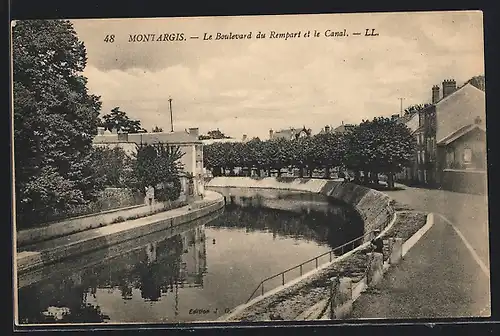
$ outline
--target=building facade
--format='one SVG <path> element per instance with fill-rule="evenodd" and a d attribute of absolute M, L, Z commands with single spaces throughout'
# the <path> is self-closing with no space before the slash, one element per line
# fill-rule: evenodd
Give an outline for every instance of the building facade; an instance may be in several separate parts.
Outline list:
<path fill-rule="evenodd" d="M 470 191 L 475 188 L 484 190 L 486 181 L 486 130 L 484 124 L 486 114 L 485 105 L 485 93 L 471 84 L 467 84 L 457 89 L 455 80 L 445 80 L 442 84 L 444 94 L 440 97 L 438 85 L 432 88 L 432 104 L 419 112 L 419 128 L 415 133 L 417 137 L 417 174 L 418 182 L 426 185 L 459 191 Z M 467 187 L 460 187 L 460 185 L 467 185 Z M 482 176 L 483 181 L 477 176 Z M 470 183 L 465 180 L 470 179 Z"/>
<path fill-rule="evenodd" d="M 198 139 L 199 133 L 198 128 L 191 128 L 185 131 L 171 132 L 139 133 L 119 133 L 115 131 L 112 132 L 106 131 L 101 126 L 98 130 L 98 134 L 93 141 L 93 145 L 97 147 L 121 148 L 130 155 L 136 152 L 138 145 L 162 144 L 171 147 L 178 147 L 183 155 L 179 162 L 182 164 L 185 175 L 181 177 L 181 196 L 192 196 L 196 199 L 203 198 L 205 192 L 204 188 L 203 169 L 203 145 L 202 141 Z"/>

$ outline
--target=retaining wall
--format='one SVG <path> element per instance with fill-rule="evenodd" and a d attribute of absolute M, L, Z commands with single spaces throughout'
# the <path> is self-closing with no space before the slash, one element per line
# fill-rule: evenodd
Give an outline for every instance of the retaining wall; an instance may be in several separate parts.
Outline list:
<path fill-rule="evenodd" d="M 88 230 L 104 226 L 124 220 L 131 217 L 140 217 L 149 215 L 162 210 L 166 211 L 175 208 L 186 205 L 186 202 L 180 200 L 167 203 L 155 203 L 151 205 L 137 205 L 123 208 L 115 209 L 87 215 L 75 217 L 54 223 L 47 226 L 22 230 L 16 233 L 16 240 L 18 248 L 26 246 L 34 243 Z"/>
<path fill-rule="evenodd" d="M 383 229 L 391 220 L 394 214 L 394 210 L 391 204 L 391 199 L 384 193 L 359 185 L 338 180 L 305 179 L 295 178 L 261 178 L 239 177 L 215 177 L 206 182 L 206 189 L 220 192 L 222 188 L 253 188 L 261 190 L 270 189 L 318 193 L 335 199 L 351 206 L 357 211 L 364 223 L 364 231 L 369 232 L 375 229 Z M 364 241 L 368 241 L 371 237 L 366 237 Z"/>
<path fill-rule="evenodd" d="M 206 199 L 197 203 L 154 215 L 124 222 L 79 233 L 72 236 L 72 242 L 68 243 L 63 243 L 64 237 L 53 240 L 50 247 L 17 253 L 17 270 L 18 274 L 60 261 L 67 258 L 97 250 L 132 239 L 137 239 L 143 236 L 160 231 L 177 227 L 201 218 L 206 218 L 208 222 L 216 218 L 221 211 L 223 211 L 224 204 L 222 196 L 212 192 L 208 192 Z"/>

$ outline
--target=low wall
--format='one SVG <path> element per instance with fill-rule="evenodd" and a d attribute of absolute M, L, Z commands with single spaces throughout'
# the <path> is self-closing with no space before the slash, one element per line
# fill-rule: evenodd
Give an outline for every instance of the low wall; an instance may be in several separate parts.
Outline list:
<path fill-rule="evenodd" d="M 216 218 L 223 209 L 224 205 L 223 198 L 218 193 L 209 192 L 210 194 L 203 200 L 194 205 L 190 205 L 154 215 L 109 226 L 95 229 L 80 233 L 73 236 L 74 241 L 64 244 L 53 244 L 53 247 L 44 249 L 41 251 L 24 251 L 17 254 L 17 270 L 18 274 L 36 269 L 62 260 L 74 256 L 94 251 L 132 239 L 138 239 L 143 236 L 167 229 L 172 229 L 202 218 L 206 218 L 207 222 Z"/>
<path fill-rule="evenodd" d="M 391 204 L 391 199 L 384 193 L 355 184 L 336 180 L 307 179 L 293 178 L 261 178 L 239 177 L 215 177 L 206 182 L 206 189 L 220 192 L 221 188 L 243 188 L 270 189 L 316 193 L 331 197 L 352 207 L 357 211 L 364 223 L 364 231 L 369 232 L 378 229 L 382 230 L 391 220 L 394 214 L 394 210 Z M 365 241 L 371 239 L 366 236 Z"/>
<path fill-rule="evenodd" d="M 166 211 L 175 208 L 186 205 L 185 201 L 175 201 L 167 203 L 156 203 L 151 205 L 139 205 L 111 210 L 83 216 L 75 217 L 62 221 L 51 224 L 47 226 L 22 230 L 16 232 L 16 240 L 18 248 L 26 246 L 35 243 L 87 230 L 105 226 L 114 223 L 125 220 L 132 217 L 140 217 L 149 215 L 162 210 Z"/>
<path fill-rule="evenodd" d="M 110 245 L 92 252 L 86 253 L 84 258 L 74 258 L 68 259 L 39 268 L 34 268 L 29 271 L 20 273 L 17 278 L 17 284 L 18 288 L 22 288 L 44 280 L 53 276 L 53 274 L 58 274 L 62 276 L 77 276 L 89 267 L 101 264 L 112 258 L 119 257 L 136 250 L 142 249 L 150 244 L 167 239 L 206 224 L 218 218 L 224 209 L 220 208 L 209 214 L 183 224 L 171 227 L 169 229 L 159 231 L 132 239 L 126 240 L 117 244 Z"/>
<path fill-rule="evenodd" d="M 242 207 L 257 206 L 270 209 L 281 210 L 301 213 L 304 211 L 316 211 L 326 213 L 332 209 L 326 196 L 314 193 L 305 193 L 302 191 L 295 191 L 275 189 L 271 189 L 232 187 L 210 187 L 210 189 L 224 196 L 227 205 L 233 204 Z"/>
<path fill-rule="evenodd" d="M 486 171 L 478 171 L 456 170 L 447 169 L 442 172 L 442 188 L 446 190 L 465 193 L 478 194 L 483 195 L 487 193 L 487 175 Z"/>

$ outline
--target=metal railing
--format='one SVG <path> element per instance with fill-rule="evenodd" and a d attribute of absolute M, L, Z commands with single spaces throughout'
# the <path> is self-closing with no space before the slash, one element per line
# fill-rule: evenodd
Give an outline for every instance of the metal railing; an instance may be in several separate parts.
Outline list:
<path fill-rule="evenodd" d="M 281 277 L 282 286 L 286 284 L 285 277 L 286 273 L 290 272 L 298 268 L 300 272 L 299 276 L 303 276 L 303 266 L 314 261 L 316 270 L 319 266 L 317 261 L 322 257 L 329 255 L 329 261 L 332 262 L 336 258 L 341 256 L 357 247 L 356 245 L 360 240 L 361 242 L 368 236 L 370 236 L 374 233 L 371 231 L 362 236 L 358 237 L 339 246 L 329 251 L 308 260 L 304 262 L 293 267 L 271 276 L 266 278 L 262 280 L 253 292 L 246 302 L 247 303 L 252 299 L 257 292 L 261 289 L 260 294 L 256 296 L 263 295 L 265 294 L 264 284 L 269 281 L 276 278 Z M 292 279 L 288 279 L 288 281 L 295 279 L 296 277 Z"/>

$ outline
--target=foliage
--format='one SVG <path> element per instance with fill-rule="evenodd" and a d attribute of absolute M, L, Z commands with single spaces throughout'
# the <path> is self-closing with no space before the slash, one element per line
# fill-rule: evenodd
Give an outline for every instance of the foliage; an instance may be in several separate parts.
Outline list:
<path fill-rule="evenodd" d="M 103 121 L 102 122 L 102 126 L 106 128 L 107 130 L 111 131 L 114 129 L 128 133 L 138 133 L 145 130 L 141 127 L 141 122 L 138 120 L 134 120 L 130 119 L 124 111 L 121 111 L 119 107 L 114 107 L 110 113 L 102 116 Z"/>
<path fill-rule="evenodd" d="M 483 75 L 477 75 L 479 76 L 475 76 L 468 80 L 467 83 L 469 83 L 479 89 L 483 91 L 485 91 L 485 76 Z"/>
<path fill-rule="evenodd" d="M 404 115 L 413 115 L 426 108 L 432 104 L 424 103 L 426 104 L 415 104 L 408 107 L 404 110 Z"/>
<path fill-rule="evenodd" d="M 330 133 L 322 134 L 291 140 L 280 138 L 264 141 L 253 139 L 245 143 L 238 142 L 216 143 L 204 146 L 204 164 L 206 168 L 212 170 L 215 176 L 223 175 L 226 169 L 232 169 L 236 167 L 247 168 L 255 168 L 259 177 L 261 169 L 268 170 L 276 170 L 279 177 L 283 168 L 298 168 L 301 177 L 305 168 L 309 169 L 309 176 L 312 176 L 314 170 L 320 168 L 324 169 L 324 177 L 329 178 L 331 168 L 348 168 L 355 171 L 373 172 L 374 176 L 379 173 L 385 173 L 389 176 L 398 171 L 404 166 L 409 165 L 411 161 L 415 144 L 409 129 L 403 124 L 388 118 L 376 118 L 371 121 L 365 121 L 345 134 Z"/>
<path fill-rule="evenodd" d="M 180 181 L 180 177 L 182 173 L 183 167 L 179 161 L 185 153 L 181 152 L 179 147 L 166 146 L 160 143 L 153 145 L 140 145 L 135 156 L 135 160 L 132 166 L 132 175 L 130 185 L 133 188 L 144 192 L 150 186 L 155 187 L 155 196 L 159 201 L 174 200 L 179 197 L 181 188 Z"/>
<path fill-rule="evenodd" d="M 412 136 L 410 130 L 404 125 L 392 119 L 382 117 L 375 118 L 371 121 L 364 121 L 354 129 L 354 130 L 349 136 L 349 149 L 346 162 L 347 166 L 355 170 L 362 170 L 366 172 L 383 172 L 389 175 L 389 187 L 393 187 L 392 177 L 393 173 L 399 172 L 403 166 L 409 165 L 413 156 L 415 145 L 415 140 Z"/>
<path fill-rule="evenodd" d="M 95 173 L 92 168 L 91 152 L 93 136 L 97 134 L 98 115 L 101 107 L 100 98 L 88 93 L 86 78 L 81 75 L 87 63 L 86 51 L 83 42 L 79 41 L 71 23 L 66 20 L 27 20 L 17 22 L 13 29 L 12 41 L 13 51 L 14 133 L 16 195 L 16 211 L 19 223 L 24 221 L 26 225 L 34 225 L 42 221 L 52 213 L 62 211 L 74 204 L 83 204 L 94 198 L 97 191 Z"/>
<path fill-rule="evenodd" d="M 93 158 L 94 168 L 97 173 L 99 183 L 105 187 L 114 187 L 121 188 L 127 186 L 130 178 L 133 161 L 132 160 L 123 149 L 118 147 L 114 148 L 102 147 L 93 148 Z"/>

